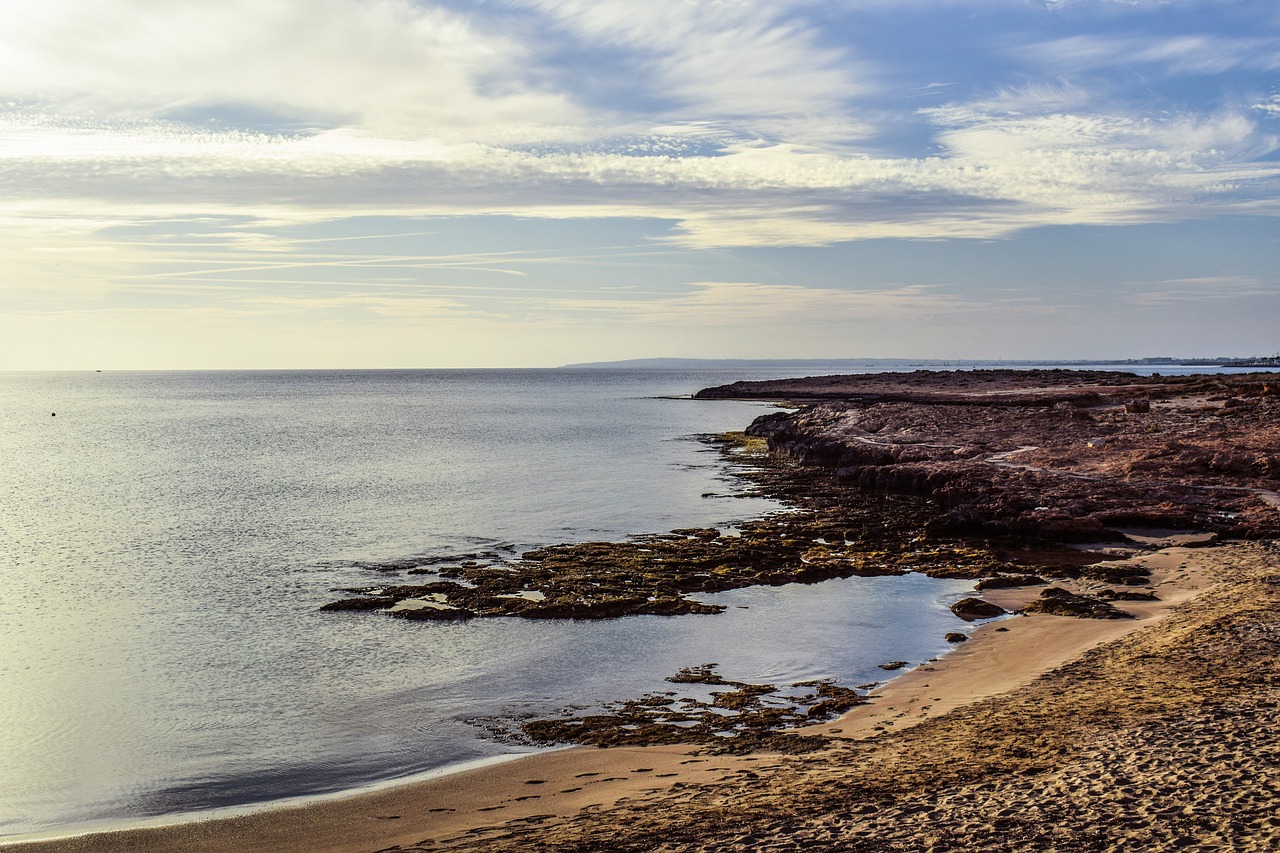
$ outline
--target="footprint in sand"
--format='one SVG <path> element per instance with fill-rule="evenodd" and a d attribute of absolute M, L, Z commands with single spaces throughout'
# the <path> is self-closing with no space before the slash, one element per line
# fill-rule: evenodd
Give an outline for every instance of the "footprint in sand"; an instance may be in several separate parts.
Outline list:
<path fill-rule="evenodd" d="M 601 774 L 594 772 L 589 772 L 585 773 L 576 774 L 575 778 L 583 778 L 599 776 Z"/>
<path fill-rule="evenodd" d="M 573 788 L 563 789 L 559 793 L 565 794 L 580 791 L 583 789 L 580 787 L 571 787 Z"/>
<path fill-rule="evenodd" d="M 526 780 L 524 784 L 529 785 L 538 785 L 545 784 L 547 780 L 536 779 L 531 780 Z"/>

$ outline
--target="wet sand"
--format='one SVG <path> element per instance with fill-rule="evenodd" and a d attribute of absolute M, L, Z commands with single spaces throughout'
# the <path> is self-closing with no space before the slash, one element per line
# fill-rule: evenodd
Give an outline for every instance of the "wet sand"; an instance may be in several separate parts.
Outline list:
<path fill-rule="evenodd" d="M 947 656 L 894 679 L 843 719 L 811 728 L 830 737 L 830 748 L 803 756 L 700 756 L 696 747 L 579 748 L 543 754 L 375 793 L 216 820 L 3 846 L 14 851 L 360 851 L 462 849 L 507 850 L 938 850 L 1275 849 L 1280 840 L 1280 751 L 1276 743 L 1280 647 L 1280 554 L 1259 543 L 1238 543 L 1210 548 L 1173 548 L 1137 558 L 1149 563 L 1159 602 L 1117 602 L 1134 620 L 1098 620 L 1033 614 L 988 622 Z M 1008 608 L 1037 596 L 1039 588 L 992 590 L 984 596 Z"/>

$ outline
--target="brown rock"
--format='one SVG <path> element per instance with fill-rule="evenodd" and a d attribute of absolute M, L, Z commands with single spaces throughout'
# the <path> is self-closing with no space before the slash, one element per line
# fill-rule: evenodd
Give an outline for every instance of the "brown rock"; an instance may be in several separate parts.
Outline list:
<path fill-rule="evenodd" d="M 1048 583 L 1045 579 L 1036 575 L 1022 574 L 1011 574 L 1009 575 L 999 575 L 984 579 L 976 585 L 976 589 L 980 591 L 988 589 L 1008 588 L 1043 584 Z"/>
<path fill-rule="evenodd" d="M 394 606 L 396 599 L 388 596 L 376 596 L 367 598 L 351 598 L 334 601 L 321 606 L 320 611 L 357 611 L 380 610 Z"/>
<path fill-rule="evenodd" d="M 1076 594 L 1057 587 L 1052 587 L 1043 591 L 1040 598 L 1023 608 L 1022 613 L 1041 613 L 1079 618 L 1114 619 L 1133 619 L 1132 614 L 1118 610 L 1106 601 L 1091 596 Z"/>
<path fill-rule="evenodd" d="M 991 618 L 1009 613 L 999 606 L 975 597 L 967 597 L 953 604 L 950 608 L 955 615 L 967 621 Z"/>

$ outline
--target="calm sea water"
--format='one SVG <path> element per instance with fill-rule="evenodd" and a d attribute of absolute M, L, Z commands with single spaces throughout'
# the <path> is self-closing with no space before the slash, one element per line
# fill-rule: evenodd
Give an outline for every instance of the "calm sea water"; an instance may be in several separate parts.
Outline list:
<path fill-rule="evenodd" d="M 728 677 L 784 682 L 828 676 L 853 685 L 884 676 L 875 666 L 890 659 L 924 660 L 943 651 L 942 634 L 959 626 L 946 608 L 968 585 L 913 576 L 739 591 L 706 598 L 734 605 L 720 616 L 579 622 L 494 620 L 442 625 L 317 611 L 336 587 L 366 584 L 378 577 L 354 563 L 496 547 L 524 547 L 730 522 L 776 509 L 769 501 L 732 496 L 740 486 L 696 435 L 741 428 L 765 409 L 755 404 L 662 399 L 741 378 L 769 378 L 769 372 L 506 371 L 3 374 L 0 384 L 0 837 L 215 808 L 344 789 L 513 751 L 483 735 L 469 717 L 551 712 L 566 705 L 631 697 L 663 686 L 662 678 L 682 666 L 717 660 Z"/>

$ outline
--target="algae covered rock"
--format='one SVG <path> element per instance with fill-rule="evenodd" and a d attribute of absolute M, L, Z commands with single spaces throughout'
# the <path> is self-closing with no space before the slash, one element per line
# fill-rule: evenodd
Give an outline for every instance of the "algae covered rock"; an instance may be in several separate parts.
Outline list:
<path fill-rule="evenodd" d="M 797 682 L 785 691 L 773 685 L 727 680 L 718 673 L 714 662 L 684 668 L 666 679 L 673 684 L 697 686 L 710 685 L 728 688 L 711 692 L 711 701 L 667 692 L 610 704 L 589 713 L 520 721 L 519 734 L 533 743 L 576 743 L 603 747 L 666 744 L 696 744 L 715 754 L 742 754 L 764 750 L 787 753 L 809 752 L 830 745 L 826 736 L 796 734 L 791 729 L 829 718 L 866 701 L 865 697 L 855 690 L 824 680 Z"/>

